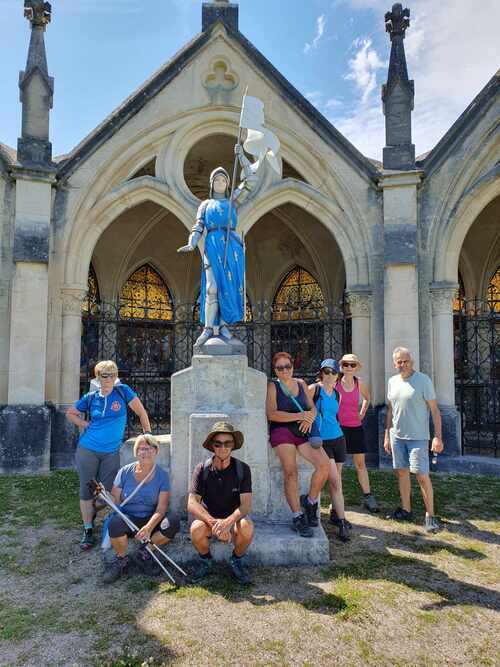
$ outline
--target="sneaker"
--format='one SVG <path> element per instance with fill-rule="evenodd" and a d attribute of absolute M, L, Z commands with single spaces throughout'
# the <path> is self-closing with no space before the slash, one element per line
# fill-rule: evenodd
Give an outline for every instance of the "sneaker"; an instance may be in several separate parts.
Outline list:
<path fill-rule="evenodd" d="M 344 521 L 346 526 L 350 530 L 352 529 L 352 525 L 349 520 L 348 521 L 346 517 L 343 520 L 339 518 L 337 513 L 334 508 L 331 508 L 330 513 L 329 522 L 333 524 L 334 526 L 339 527 L 342 521 Z"/>
<path fill-rule="evenodd" d="M 439 522 L 435 516 L 426 515 L 425 517 L 424 528 L 425 532 L 430 533 L 434 533 L 439 532 L 442 528 Z"/>
<path fill-rule="evenodd" d="M 293 518 L 292 523 L 292 530 L 299 533 L 300 536 L 305 537 L 313 537 L 313 531 L 308 522 L 304 514 L 300 514 L 302 515 Z"/>
<path fill-rule="evenodd" d="M 374 513 L 378 513 L 379 509 L 378 504 L 374 496 L 371 493 L 365 496 L 364 497 L 363 504 L 364 506 L 369 512 Z"/>
<path fill-rule="evenodd" d="M 107 584 L 112 583 L 116 581 L 120 578 L 128 576 L 129 557 L 127 556 L 121 558 L 116 555 L 109 566 L 106 570 L 104 574 L 102 579 L 103 583 Z"/>
<path fill-rule="evenodd" d="M 300 503 L 303 510 L 308 523 L 312 527 L 316 527 L 319 525 L 318 514 L 318 502 L 311 504 L 309 501 L 307 494 L 305 494 L 300 496 Z"/>
<path fill-rule="evenodd" d="M 82 551 L 86 551 L 91 550 L 95 543 L 95 539 L 93 535 L 93 528 L 89 528 L 83 530 L 83 535 L 80 542 L 80 548 Z"/>
<path fill-rule="evenodd" d="M 240 584 L 245 585 L 251 584 L 251 580 L 249 575 L 245 566 L 245 561 L 244 557 L 237 558 L 233 554 L 230 558 L 229 562 L 232 572 L 234 576 Z"/>
<path fill-rule="evenodd" d="M 190 579 L 194 582 L 200 581 L 202 579 L 210 575 L 212 572 L 214 564 L 214 560 L 212 557 L 208 558 L 202 558 L 199 555 L 194 565 L 193 571 Z"/>
<path fill-rule="evenodd" d="M 338 538 L 343 542 L 347 542 L 350 540 L 349 529 L 347 523 L 349 523 L 345 520 L 339 519 L 338 532 Z"/>
<path fill-rule="evenodd" d="M 411 511 L 409 512 L 400 507 L 399 507 L 385 518 L 405 522 L 409 522 L 413 520 L 413 514 Z"/>

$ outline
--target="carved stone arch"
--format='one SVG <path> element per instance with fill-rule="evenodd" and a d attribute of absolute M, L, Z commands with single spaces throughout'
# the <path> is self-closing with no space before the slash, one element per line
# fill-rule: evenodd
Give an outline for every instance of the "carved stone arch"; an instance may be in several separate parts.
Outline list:
<path fill-rule="evenodd" d="M 434 282 L 456 282 L 460 253 L 467 233 L 474 222 L 485 207 L 500 195 L 500 165 L 497 165 L 479 179 L 460 197 L 452 211 L 440 225 L 440 233 L 434 232 L 436 238 L 433 255 L 434 259 L 433 278 Z"/>
<path fill-rule="evenodd" d="M 484 299 L 489 287 L 492 278 L 496 273 L 500 264 L 500 225 L 499 227 L 499 231 L 497 236 L 489 251 L 488 256 L 483 268 L 480 285 L 479 297 Z"/>
<path fill-rule="evenodd" d="M 122 184 L 106 195 L 89 210 L 85 218 L 80 225 L 74 225 L 65 244 L 65 251 L 64 282 L 85 288 L 87 279 L 88 267 L 95 247 L 100 236 L 114 221 L 121 213 L 142 203 L 148 201 L 158 204 L 174 215 L 189 231 L 196 212 L 196 208 L 187 209 L 172 197 L 170 190 L 166 185 L 150 177 L 142 177 Z"/>
<path fill-rule="evenodd" d="M 346 213 L 339 208 L 335 201 L 326 197 L 310 186 L 304 183 L 290 180 L 279 183 L 271 188 L 260 198 L 252 202 L 252 206 L 243 206 L 240 210 L 240 222 L 243 233 L 247 234 L 256 223 L 267 213 L 279 206 L 288 203 L 294 204 L 303 209 L 320 221 L 334 237 L 340 249 L 344 262 L 348 289 L 354 285 L 365 284 L 370 284 L 369 273 L 369 243 L 364 230 L 352 224 Z"/>

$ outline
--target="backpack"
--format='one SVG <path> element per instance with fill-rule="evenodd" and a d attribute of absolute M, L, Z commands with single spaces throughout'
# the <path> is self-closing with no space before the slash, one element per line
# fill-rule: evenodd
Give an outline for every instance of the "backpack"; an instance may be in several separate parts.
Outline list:
<path fill-rule="evenodd" d="M 204 463 L 203 466 L 201 479 L 202 483 L 202 490 L 201 497 L 202 499 L 205 493 L 205 489 L 211 465 L 212 465 L 212 458 L 208 458 Z M 237 490 L 240 494 L 241 485 L 244 477 L 244 470 L 243 463 L 239 458 L 233 457 L 235 463 L 236 469 L 236 473 L 238 484 Z"/>
<path fill-rule="evenodd" d="M 313 399 L 314 404 L 317 405 L 320 398 L 321 386 L 318 384 L 316 384 L 315 387 Z M 340 401 L 341 399 L 338 390 L 334 387 L 334 394 L 338 404 L 340 407 Z M 322 405 L 322 401 L 320 401 L 318 412 L 321 418 L 323 418 Z M 338 411 L 337 413 L 337 422 L 338 420 Z"/>

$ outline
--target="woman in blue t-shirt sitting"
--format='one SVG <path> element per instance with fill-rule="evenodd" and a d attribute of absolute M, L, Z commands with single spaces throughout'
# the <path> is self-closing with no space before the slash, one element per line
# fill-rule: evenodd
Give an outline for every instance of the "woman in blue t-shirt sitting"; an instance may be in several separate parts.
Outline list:
<path fill-rule="evenodd" d="M 151 432 L 149 419 L 145 409 L 137 395 L 128 385 L 120 383 L 118 379 L 118 369 L 114 361 L 101 361 L 95 365 L 96 384 L 99 390 L 87 393 L 66 411 L 68 420 L 83 430 L 79 440 L 75 456 L 75 463 L 80 483 L 80 508 L 84 526 L 83 535 L 79 545 L 82 550 L 90 550 L 94 544 L 93 523 L 96 513 L 92 495 L 87 486 L 92 479 L 99 480 L 109 492 L 120 465 L 119 450 L 122 444 L 127 420 L 127 405 L 139 416 L 143 432 Z M 88 415 L 88 419 L 83 418 L 83 414 Z"/>
<path fill-rule="evenodd" d="M 159 546 L 167 543 L 175 536 L 179 526 L 178 521 L 171 517 L 166 516 L 170 492 L 169 474 L 155 462 L 159 449 L 159 442 L 150 434 L 138 435 L 135 441 L 133 451 L 137 461 L 122 467 L 116 476 L 112 489 L 113 500 L 140 530 L 135 534 L 118 514 L 112 515 L 108 527 L 111 544 L 116 555 L 102 578 L 105 583 L 110 583 L 128 574 L 129 558 L 127 554 L 129 537 L 134 536 L 136 540 L 150 539 Z M 140 548 L 137 557 L 140 564 L 147 570 L 151 563 L 149 554 L 144 548 Z"/>
<path fill-rule="evenodd" d="M 332 504 L 330 515 L 330 522 L 337 526 L 339 539 L 345 542 L 349 540 L 349 523 L 345 518 L 341 476 L 342 466 L 346 459 L 346 445 L 343 433 L 337 418 L 339 407 L 339 395 L 335 388 L 340 369 L 337 361 L 330 358 L 322 361 L 320 369 L 318 382 L 309 387 L 310 393 L 312 393 L 317 412 L 316 420 L 323 443 L 323 447 L 330 460 L 330 465 L 328 482 Z"/>

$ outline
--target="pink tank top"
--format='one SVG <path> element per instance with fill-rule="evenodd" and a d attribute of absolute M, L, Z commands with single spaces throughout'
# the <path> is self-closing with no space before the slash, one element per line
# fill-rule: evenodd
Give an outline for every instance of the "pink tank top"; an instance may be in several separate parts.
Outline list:
<path fill-rule="evenodd" d="M 354 427 L 362 426 L 358 415 L 360 395 L 359 385 L 356 377 L 354 381 L 355 382 L 353 390 L 348 393 L 343 387 L 341 381 L 337 383 L 336 388 L 340 395 L 340 405 L 338 413 L 338 418 L 341 426 Z"/>

